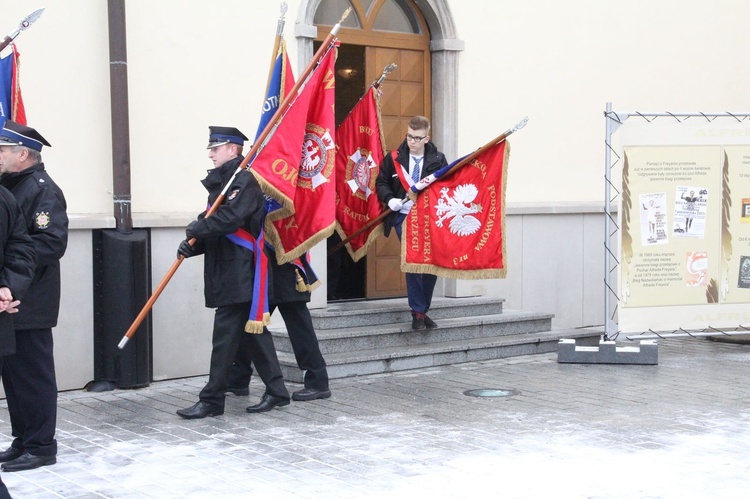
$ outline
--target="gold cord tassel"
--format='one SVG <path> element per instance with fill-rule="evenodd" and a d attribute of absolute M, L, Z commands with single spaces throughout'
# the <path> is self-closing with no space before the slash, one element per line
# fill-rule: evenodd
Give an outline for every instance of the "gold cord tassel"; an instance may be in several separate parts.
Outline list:
<path fill-rule="evenodd" d="M 296 290 L 299 292 L 305 292 L 309 291 L 309 288 L 302 277 L 298 269 L 295 268 L 296 280 Z"/>

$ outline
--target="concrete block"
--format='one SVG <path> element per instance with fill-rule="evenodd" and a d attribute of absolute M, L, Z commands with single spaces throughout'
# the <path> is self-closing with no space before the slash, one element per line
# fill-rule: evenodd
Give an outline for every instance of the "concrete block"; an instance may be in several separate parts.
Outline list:
<path fill-rule="evenodd" d="M 644 340 L 639 342 L 639 346 L 617 346 L 615 341 L 600 341 L 598 346 L 576 346 L 576 339 L 560 339 L 558 345 L 558 363 L 620 364 L 658 365 L 658 346 L 655 340 Z"/>

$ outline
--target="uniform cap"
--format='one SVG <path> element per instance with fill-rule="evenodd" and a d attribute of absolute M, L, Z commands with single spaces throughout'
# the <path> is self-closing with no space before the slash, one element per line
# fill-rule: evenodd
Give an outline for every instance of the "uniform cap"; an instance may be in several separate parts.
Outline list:
<path fill-rule="evenodd" d="M 0 129 L 0 145 L 20 145 L 37 151 L 41 151 L 43 145 L 51 146 L 43 136 L 33 128 L 23 125 L 17 123 L 6 119 L 2 124 L 2 129 Z"/>
<path fill-rule="evenodd" d="M 207 149 L 209 149 L 229 143 L 233 143 L 242 146 L 248 138 L 240 131 L 236 128 L 232 127 L 209 126 L 209 141 Z"/>

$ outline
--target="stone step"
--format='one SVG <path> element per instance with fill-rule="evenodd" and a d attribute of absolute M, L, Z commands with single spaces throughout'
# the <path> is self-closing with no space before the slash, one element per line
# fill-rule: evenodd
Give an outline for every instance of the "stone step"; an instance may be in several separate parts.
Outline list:
<path fill-rule="evenodd" d="M 404 323 L 411 320 L 411 315 L 408 307 L 406 298 L 392 298 L 392 299 L 339 302 L 330 303 L 325 309 L 311 309 L 310 311 L 316 331 L 332 329 L 384 324 Z M 455 298 L 437 297 L 433 299 L 429 315 L 433 320 L 461 317 L 502 313 L 504 299 L 483 297 Z"/>
<path fill-rule="evenodd" d="M 485 315 L 440 319 L 438 323 L 438 328 L 415 331 L 411 329 L 411 321 L 391 324 L 378 324 L 316 331 L 321 350 L 324 355 L 345 352 L 353 352 L 383 348 L 399 348 L 465 340 L 540 332 L 550 330 L 553 315 L 530 312 L 507 310 L 501 314 Z M 291 344 L 283 326 L 269 327 L 274 337 L 274 342 L 278 351 L 292 352 Z"/>
<path fill-rule="evenodd" d="M 507 335 L 498 337 L 463 339 L 436 343 L 380 348 L 350 352 L 339 352 L 325 355 L 330 379 L 354 376 L 384 373 L 459 363 L 480 361 L 532 354 L 556 352 L 560 338 L 566 338 L 598 340 L 601 332 L 591 329 L 570 329 Z M 293 354 L 279 350 L 278 354 L 285 380 L 302 383 L 302 372 L 298 369 Z"/>

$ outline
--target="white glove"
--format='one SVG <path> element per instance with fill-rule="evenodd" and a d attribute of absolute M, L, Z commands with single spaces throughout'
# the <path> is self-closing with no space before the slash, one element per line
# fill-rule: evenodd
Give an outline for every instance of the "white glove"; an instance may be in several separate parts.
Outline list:
<path fill-rule="evenodd" d="M 403 213 L 408 213 L 412 207 L 414 203 L 413 201 L 409 200 L 407 202 L 403 203 L 402 207 L 400 211 Z"/>
<path fill-rule="evenodd" d="M 403 205 L 402 204 L 401 200 L 400 200 L 396 198 L 393 198 L 388 201 L 388 206 L 392 211 L 396 212 L 400 211 Z"/>

